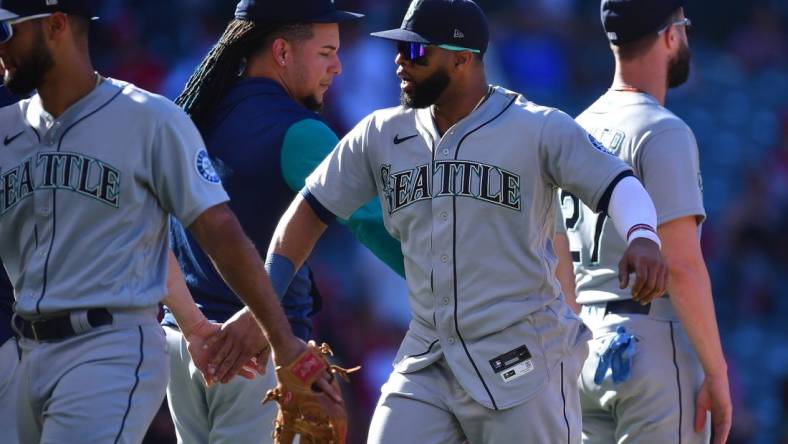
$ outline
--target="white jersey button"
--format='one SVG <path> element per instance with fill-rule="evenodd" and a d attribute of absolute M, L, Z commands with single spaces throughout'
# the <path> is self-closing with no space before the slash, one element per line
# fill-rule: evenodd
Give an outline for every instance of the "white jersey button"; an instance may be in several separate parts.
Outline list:
<path fill-rule="evenodd" d="M 444 256 L 441 256 L 441 260 L 443 263 L 447 263 L 449 259 L 450 258 L 446 255 L 442 255 Z"/>
<path fill-rule="evenodd" d="M 449 150 L 447 149 L 443 149 L 442 153 L 445 155 L 448 155 L 449 154 Z"/>
<path fill-rule="evenodd" d="M 441 212 L 440 215 L 443 220 L 447 220 L 448 218 L 448 213 L 444 211 L 445 212 Z"/>
<path fill-rule="evenodd" d="M 452 337 L 449 337 L 447 341 L 450 345 L 453 345 L 455 341 L 456 340 Z"/>
<path fill-rule="evenodd" d="M 443 300 L 443 304 L 446 305 L 450 304 L 448 303 L 450 302 L 448 298 L 444 298 Z"/>

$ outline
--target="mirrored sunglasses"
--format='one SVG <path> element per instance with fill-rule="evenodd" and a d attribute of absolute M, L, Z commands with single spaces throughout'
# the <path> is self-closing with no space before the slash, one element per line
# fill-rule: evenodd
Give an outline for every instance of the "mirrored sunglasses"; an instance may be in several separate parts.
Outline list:
<path fill-rule="evenodd" d="M 398 44 L 397 49 L 400 55 L 405 59 L 409 61 L 415 61 L 425 56 L 426 54 L 426 48 L 430 45 L 416 42 L 407 42 L 399 41 Z"/>
<path fill-rule="evenodd" d="M 399 41 L 397 48 L 399 53 L 405 60 L 416 62 L 426 56 L 426 48 L 432 44 L 423 43 Z M 469 51 L 475 53 L 481 53 L 480 50 L 450 45 L 440 44 L 442 45 L 434 45 L 436 47 L 451 51 Z"/>

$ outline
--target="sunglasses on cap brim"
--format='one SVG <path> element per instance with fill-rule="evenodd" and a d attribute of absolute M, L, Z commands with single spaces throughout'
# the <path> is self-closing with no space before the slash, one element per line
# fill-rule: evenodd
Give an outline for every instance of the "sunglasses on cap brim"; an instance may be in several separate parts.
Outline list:
<path fill-rule="evenodd" d="M 28 16 L 20 18 L 8 20 L 0 22 L 0 44 L 6 43 L 12 39 L 13 35 L 13 25 L 28 21 L 47 17 L 53 15 L 50 13 L 43 13 L 45 14 L 40 14 Z"/>
<path fill-rule="evenodd" d="M 398 41 L 397 44 L 397 50 L 406 60 L 415 61 L 420 59 L 426 56 L 426 48 L 429 46 L 435 46 L 446 50 L 455 51 L 470 51 L 474 53 L 481 53 L 481 51 L 479 50 L 450 45 L 434 45 L 426 43 Z"/>

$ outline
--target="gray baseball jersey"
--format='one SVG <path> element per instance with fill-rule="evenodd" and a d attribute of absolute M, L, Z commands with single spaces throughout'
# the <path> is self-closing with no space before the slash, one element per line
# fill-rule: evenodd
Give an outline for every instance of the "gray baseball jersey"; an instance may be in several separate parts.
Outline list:
<path fill-rule="evenodd" d="M 395 360 L 396 371 L 407 373 L 420 370 L 444 356 L 458 382 L 478 402 L 490 408 L 501 409 L 520 404 L 535 395 L 546 382 L 549 371 L 574 349 L 576 342 L 588 333 L 576 317 L 555 317 L 552 323 L 531 319 L 559 296 L 559 285 L 554 275 L 556 258 L 550 244 L 555 225 L 556 186 L 568 189 L 596 208 L 617 177 L 630 169 L 619 159 L 595 147 L 589 135 L 564 113 L 528 102 L 517 94 L 495 86 L 485 102 L 441 136 L 436 130 L 430 108 L 414 110 L 400 107 L 377 111 L 366 118 L 348 134 L 307 180 L 307 191 L 331 212 L 345 219 L 376 194 L 382 200 L 386 229 L 402 243 L 413 320 Z"/>
<path fill-rule="evenodd" d="M 685 123 L 647 94 L 641 93 L 609 91 L 577 118 L 577 122 L 593 135 L 612 152 L 632 167 L 655 203 L 659 225 L 684 216 L 697 216 L 701 222 L 705 216 L 702 199 L 701 180 L 697 143 L 691 130 Z M 578 304 L 631 298 L 630 289 L 620 289 L 618 281 L 618 264 L 627 246 L 605 214 L 597 214 L 566 190 L 561 190 L 561 200 L 576 272 Z"/>
<path fill-rule="evenodd" d="M 44 111 L 38 95 L 0 110 L 0 134 L 6 136 L 0 154 L 0 173 L 2 188 L 0 199 L 0 255 L 15 290 L 17 314 L 29 319 L 66 310 L 95 307 L 118 308 L 137 308 L 155 306 L 165 294 L 168 235 L 168 213 L 172 213 L 187 226 L 206 209 L 228 199 L 209 160 L 200 135 L 186 115 L 170 101 L 120 81 L 107 79 L 56 119 Z"/>

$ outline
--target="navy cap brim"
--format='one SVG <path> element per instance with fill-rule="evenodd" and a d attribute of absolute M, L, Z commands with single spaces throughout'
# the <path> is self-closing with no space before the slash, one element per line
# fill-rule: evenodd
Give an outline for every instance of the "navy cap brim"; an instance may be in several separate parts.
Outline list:
<path fill-rule="evenodd" d="M 336 23 L 352 21 L 357 20 L 364 17 L 363 14 L 346 11 L 337 10 L 324 14 L 320 15 L 316 17 L 306 20 L 306 22 L 313 23 Z"/>
<path fill-rule="evenodd" d="M 370 34 L 371 36 L 390 40 L 417 43 L 423 43 L 427 44 L 432 43 L 427 39 L 416 33 L 415 32 L 403 29 L 393 29 L 384 31 L 376 32 Z"/>

